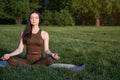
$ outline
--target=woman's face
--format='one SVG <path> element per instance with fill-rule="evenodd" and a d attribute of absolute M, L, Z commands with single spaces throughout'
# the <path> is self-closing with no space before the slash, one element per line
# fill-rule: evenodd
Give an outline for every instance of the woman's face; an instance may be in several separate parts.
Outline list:
<path fill-rule="evenodd" d="M 32 26 L 36 26 L 39 25 L 39 15 L 36 13 L 32 13 L 30 17 L 30 21 L 32 25 Z"/>

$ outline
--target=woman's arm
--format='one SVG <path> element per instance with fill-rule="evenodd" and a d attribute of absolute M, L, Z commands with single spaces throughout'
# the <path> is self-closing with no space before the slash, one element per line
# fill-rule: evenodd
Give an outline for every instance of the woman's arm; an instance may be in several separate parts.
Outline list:
<path fill-rule="evenodd" d="M 13 56 L 17 55 L 23 52 L 24 45 L 22 39 L 22 33 L 21 35 L 18 48 L 14 51 L 13 52 L 8 54 L 4 54 L 2 58 L 3 60 L 7 60 L 12 56 Z"/>
<path fill-rule="evenodd" d="M 41 34 L 42 37 L 44 41 L 44 52 L 48 55 L 52 56 L 54 59 L 59 60 L 60 58 L 56 53 L 52 53 L 49 49 L 49 35 L 46 31 L 42 31 Z"/>

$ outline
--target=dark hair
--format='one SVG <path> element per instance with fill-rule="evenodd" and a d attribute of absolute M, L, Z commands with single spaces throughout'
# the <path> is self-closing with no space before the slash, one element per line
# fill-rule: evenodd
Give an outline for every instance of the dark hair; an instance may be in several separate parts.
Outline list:
<path fill-rule="evenodd" d="M 30 18 L 31 14 L 35 13 L 38 14 L 39 18 L 39 25 L 40 23 L 40 15 L 38 11 L 34 11 L 30 13 L 27 21 L 26 27 L 23 32 L 22 39 L 23 37 L 23 44 L 26 44 L 28 39 L 31 39 L 32 29 L 32 25 L 30 21 Z"/>

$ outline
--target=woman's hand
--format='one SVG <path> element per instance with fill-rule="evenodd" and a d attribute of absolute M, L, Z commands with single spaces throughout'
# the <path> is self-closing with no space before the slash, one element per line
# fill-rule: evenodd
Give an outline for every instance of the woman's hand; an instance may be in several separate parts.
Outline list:
<path fill-rule="evenodd" d="M 61 58 L 57 55 L 59 54 L 53 54 L 51 55 L 53 59 L 58 60 Z"/>
<path fill-rule="evenodd" d="M 3 57 L 0 58 L 3 60 L 7 60 L 12 56 L 9 54 L 4 54 Z"/>

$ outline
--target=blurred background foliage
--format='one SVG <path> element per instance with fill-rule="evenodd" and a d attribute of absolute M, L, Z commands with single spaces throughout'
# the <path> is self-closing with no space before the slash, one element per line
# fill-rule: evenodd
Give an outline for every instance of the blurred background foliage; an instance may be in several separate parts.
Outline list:
<path fill-rule="evenodd" d="M 30 12 L 36 10 L 40 12 L 41 13 L 43 25 L 51 25 L 66 26 L 83 25 L 87 25 L 104 26 L 114 26 L 112 25 L 119 26 L 120 24 L 120 0 L 0 0 L 0 24 L 17 24 L 22 25 L 20 24 L 25 24 L 28 16 Z"/>

